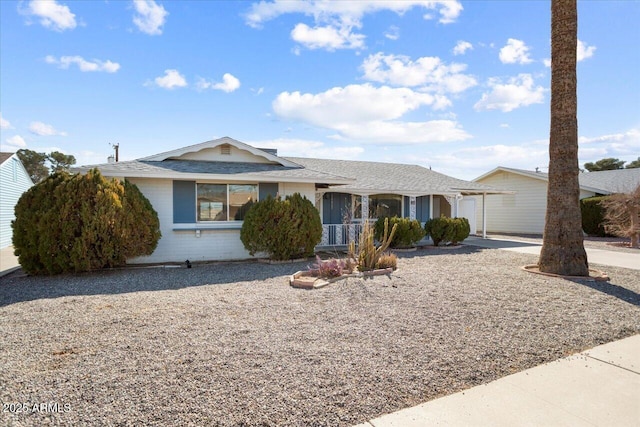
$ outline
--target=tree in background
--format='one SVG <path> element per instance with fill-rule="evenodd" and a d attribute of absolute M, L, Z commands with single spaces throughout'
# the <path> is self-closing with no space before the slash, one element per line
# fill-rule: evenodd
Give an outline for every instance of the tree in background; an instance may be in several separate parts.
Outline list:
<path fill-rule="evenodd" d="M 47 160 L 50 165 L 51 173 L 59 172 L 64 171 L 69 171 L 70 167 L 76 163 L 76 158 L 72 155 L 66 155 L 62 153 L 57 151 L 53 151 L 47 155 Z"/>
<path fill-rule="evenodd" d="M 613 170 L 623 169 L 624 161 L 614 158 L 605 158 L 594 162 L 588 162 L 584 164 L 585 169 L 586 169 L 590 172 L 598 171 Z"/>
<path fill-rule="evenodd" d="M 633 168 L 640 168 L 640 157 L 637 158 L 637 159 L 630 162 L 624 167 L 628 169 Z"/>
<path fill-rule="evenodd" d="M 578 149 L 577 96 L 577 29 L 578 21 L 577 0 L 551 0 L 551 90 L 550 113 L 549 169 L 546 213 L 543 243 L 538 264 L 540 271 L 555 274 L 573 276 L 589 276 L 586 252 L 584 248 L 579 199 L 580 191 L 579 182 Z"/>
<path fill-rule="evenodd" d="M 640 184 L 632 192 L 625 194 L 622 193 L 609 196 L 601 202 L 605 210 L 604 217 L 604 227 L 607 232 L 617 236 L 630 238 L 631 242 L 631 247 L 638 249 L 640 240 Z"/>
<path fill-rule="evenodd" d="M 49 169 L 45 166 L 46 158 L 46 153 L 40 153 L 26 149 L 19 149 L 16 154 L 27 171 L 31 179 L 35 184 L 40 182 L 49 176 Z"/>
<path fill-rule="evenodd" d="M 77 162 L 73 155 L 66 155 L 58 151 L 54 151 L 48 154 L 36 152 L 32 150 L 24 149 L 19 149 L 16 154 L 29 174 L 34 183 L 39 183 L 51 174 L 63 171 L 69 171 L 69 168 Z"/>

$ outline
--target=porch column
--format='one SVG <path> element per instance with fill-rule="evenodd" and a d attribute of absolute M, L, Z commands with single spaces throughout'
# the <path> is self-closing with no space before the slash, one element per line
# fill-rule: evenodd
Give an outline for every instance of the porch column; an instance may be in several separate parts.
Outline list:
<path fill-rule="evenodd" d="M 409 199 L 410 206 L 409 213 L 409 219 L 411 220 L 415 220 L 416 218 L 416 197 L 414 196 L 410 196 Z"/>
<path fill-rule="evenodd" d="M 361 198 L 361 218 L 363 223 L 368 220 L 369 206 L 369 196 L 367 195 L 362 195 Z"/>
<path fill-rule="evenodd" d="M 430 197 L 429 208 L 429 219 L 432 219 L 433 217 L 433 206 L 434 206 L 433 202 L 434 202 L 433 198 L 433 194 L 432 194 L 428 197 Z"/>
<path fill-rule="evenodd" d="M 315 196 L 315 206 L 317 210 L 321 213 L 322 213 L 322 204 L 323 192 L 320 192 L 316 191 Z M 322 219 L 322 214 L 321 217 Z"/>
<path fill-rule="evenodd" d="M 486 193 L 483 193 L 482 198 L 482 213 L 483 233 L 482 238 L 485 239 L 487 238 L 487 232 L 486 211 Z"/>

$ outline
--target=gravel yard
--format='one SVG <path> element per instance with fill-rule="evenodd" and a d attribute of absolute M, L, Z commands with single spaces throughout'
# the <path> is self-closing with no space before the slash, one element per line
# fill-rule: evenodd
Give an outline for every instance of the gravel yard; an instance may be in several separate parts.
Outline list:
<path fill-rule="evenodd" d="M 319 290 L 307 291 L 288 287 L 287 275 L 307 267 L 311 262 L 275 265 L 254 262 L 202 264 L 187 268 L 125 269 L 73 276 L 43 277 L 10 276 L 0 279 L 0 400 L 3 404 L 0 425 L 32 426 L 53 425 L 248 426 L 347 426 L 508 375 L 592 347 L 640 332 L 640 271 L 593 265 L 611 275 L 610 283 L 555 279 L 520 271 L 519 266 L 537 262 L 532 255 L 462 246 L 459 250 L 427 249 L 399 255 L 399 270 L 390 277 L 381 276 L 366 280 L 350 278 Z M 32 412 L 33 404 L 56 403 L 58 411 Z M 14 413 L 21 403 L 27 404 L 28 413 Z"/>

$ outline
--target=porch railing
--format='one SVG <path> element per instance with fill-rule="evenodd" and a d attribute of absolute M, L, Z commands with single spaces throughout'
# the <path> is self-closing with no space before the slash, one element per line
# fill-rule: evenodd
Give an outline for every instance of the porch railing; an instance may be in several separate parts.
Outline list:
<path fill-rule="evenodd" d="M 350 241 L 358 241 L 362 228 L 362 224 L 356 223 L 351 224 L 323 224 L 323 228 L 322 239 L 319 246 L 344 246 L 348 245 Z"/>

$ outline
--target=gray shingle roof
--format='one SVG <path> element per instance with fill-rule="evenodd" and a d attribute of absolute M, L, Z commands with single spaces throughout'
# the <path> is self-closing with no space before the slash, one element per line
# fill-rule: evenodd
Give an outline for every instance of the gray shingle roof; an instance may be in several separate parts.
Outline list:
<path fill-rule="evenodd" d="M 0 164 L 4 163 L 7 160 L 15 153 L 1 152 L 0 153 Z"/>
<path fill-rule="evenodd" d="M 627 193 L 633 191 L 636 187 L 640 185 L 640 168 L 632 168 L 628 169 L 624 169 L 605 171 L 581 173 L 579 177 L 581 187 L 582 186 L 599 189 L 601 193 Z"/>
<path fill-rule="evenodd" d="M 454 178 L 417 165 L 343 160 L 336 160 L 292 157 L 285 157 L 286 159 L 309 168 L 329 173 L 335 173 L 355 180 L 354 182 L 338 187 L 339 191 L 365 193 L 378 193 L 385 192 L 409 195 L 447 194 L 460 192 L 464 194 L 474 194 L 503 192 L 495 187 Z"/>
<path fill-rule="evenodd" d="M 279 181 L 290 182 L 314 182 L 328 184 L 340 184 L 352 181 L 347 178 L 302 167 L 292 168 L 277 164 L 257 163 L 225 162 L 185 160 L 169 160 L 159 161 L 136 160 L 122 162 L 85 166 L 73 169 L 83 172 L 93 168 L 98 168 L 105 176 L 132 177 L 150 177 L 182 179 L 192 179 L 219 178 L 241 180 L 245 181 L 250 180 Z"/>

